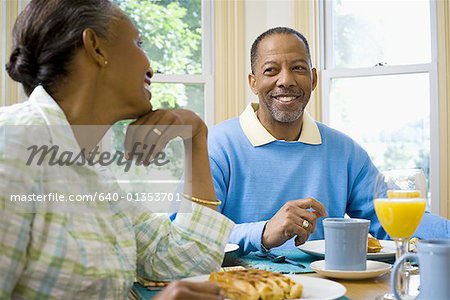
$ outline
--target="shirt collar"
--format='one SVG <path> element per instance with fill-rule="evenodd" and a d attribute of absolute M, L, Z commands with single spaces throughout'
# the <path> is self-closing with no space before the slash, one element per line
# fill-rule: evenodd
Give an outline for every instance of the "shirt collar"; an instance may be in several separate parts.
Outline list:
<path fill-rule="evenodd" d="M 39 110 L 48 128 L 52 143 L 59 146 L 61 151 L 69 151 L 74 153 L 78 153 L 81 151 L 70 124 L 68 121 L 66 116 L 63 111 L 54 99 L 46 91 L 43 86 L 37 86 L 31 94 L 28 101 Z"/>
<path fill-rule="evenodd" d="M 274 136 L 272 136 L 262 124 L 257 117 L 256 112 L 260 105 L 256 102 L 251 102 L 240 116 L 239 120 L 244 133 L 254 147 L 262 146 L 277 140 Z M 320 132 L 316 123 L 306 110 L 303 112 L 303 121 L 302 128 L 298 142 L 314 145 L 320 145 L 322 142 Z"/>
<path fill-rule="evenodd" d="M 44 87 L 39 85 L 33 91 L 30 96 L 28 101 L 33 105 L 39 108 L 42 114 L 47 125 L 70 125 L 63 111 L 56 102 L 47 92 Z"/>

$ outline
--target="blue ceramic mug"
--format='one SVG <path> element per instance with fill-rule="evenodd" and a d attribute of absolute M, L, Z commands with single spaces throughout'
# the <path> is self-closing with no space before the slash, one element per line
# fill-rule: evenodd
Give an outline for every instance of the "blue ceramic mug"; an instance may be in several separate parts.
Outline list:
<path fill-rule="evenodd" d="M 366 270 L 367 242 L 370 220 L 362 219 L 332 218 L 323 219 L 324 234 L 325 238 L 325 269 L 330 270 L 361 271 Z"/>
<path fill-rule="evenodd" d="M 430 299 L 437 300 L 446 300 L 450 299 L 450 240 L 424 240 L 418 242 L 417 249 L 417 254 L 406 254 L 396 261 L 394 265 L 390 280 L 391 289 L 396 298 L 397 299 L 401 299 L 396 286 L 396 280 L 399 269 L 403 261 L 409 259 L 418 259 L 420 270 L 420 293 L 416 299 L 426 300 Z"/>

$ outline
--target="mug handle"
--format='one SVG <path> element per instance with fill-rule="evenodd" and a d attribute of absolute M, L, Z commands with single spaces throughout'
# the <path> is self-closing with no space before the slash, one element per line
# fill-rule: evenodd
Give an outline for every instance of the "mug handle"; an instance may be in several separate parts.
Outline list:
<path fill-rule="evenodd" d="M 417 254 L 407 253 L 400 257 L 395 263 L 393 267 L 390 280 L 390 284 L 392 292 L 397 300 L 401 300 L 401 298 L 397 291 L 397 285 L 396 287 L 397 279 L 396 281 L 398 271 L 404 260 L 409 259 L 416 259 L 418 258 Z"/>

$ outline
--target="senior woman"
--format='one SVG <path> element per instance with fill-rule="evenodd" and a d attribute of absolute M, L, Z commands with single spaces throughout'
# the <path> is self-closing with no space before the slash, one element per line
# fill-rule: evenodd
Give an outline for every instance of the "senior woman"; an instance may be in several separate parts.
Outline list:
<path fill-rule="evenodd" d="M 207 130 L 205 125 L 194 113 L 184 110 L 152 110 L 148 88 L 153 73 L 148 58 L 142 49 L 139 33 L 128 17 L 115 5 L 106 0 L 32 0 L 18 17 L 13 32 L 13 51 L 6 67 L 10 77 L 21 83 L 29 98 L 27 102 L 0 109 L 0 132 L 5 133 L 6 127 L 28 125 L 24 134 L 9 133 L 0 147 L 0 274 L 0 299 L 125 299 L 136 275 L 158 280 L 165 280 L 207 273 L 219 268 L 225 245 L 233 223 L 215 211 L 217 203 L 212 183 L 206 146 Z M 28 194 L 56 189 L 69 190 L 74 186 L 85 184 L 102 190 L 102 173 L 91 166 L 64 166 L 55 173 L 51 166 L 41 166 L 30 173 L 8 154 L 23 151 L 30 141 L 88 151 L 101 139 L 106 130 L 92 131 L 87 138 L 77 131 L 59 132 L 58 128 L 79 125 L 111 125 L 118 121 L 135 117 L 137 125 L 186 125 L 192 127 L 192 133 L 139 129 L 127 131 L 127 150 L 135 143 L 155 139 L 161 148 L 172 138 L 180 136 L 186 144 L 186 157 L 191 157 L 191 168 L 185 172 L 185 192 L 193 212 L 179 214 L 173 222 L 165 215 L 138 210 L 133 212 L 112 207 L 110 213 L 44 212 L 23 213 L 8 209 L 8 196 L 14 188 Z M 160 299 L 222 299 L 219 288 L 214 284 L 175 282 L 159 294 Z M 57 181 L 67 175 L 71 180 L 67 186 L 59 187 Z M 34 132 L 36 125 L 46 130 Z"/>

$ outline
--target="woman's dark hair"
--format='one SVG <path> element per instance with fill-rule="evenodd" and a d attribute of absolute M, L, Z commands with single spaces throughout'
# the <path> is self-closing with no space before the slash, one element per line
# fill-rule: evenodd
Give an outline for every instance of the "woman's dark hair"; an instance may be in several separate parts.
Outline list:
<path fill-rule="evenodd" d="M 83 31 L 87 28 L 94 30 L 99 37 L 107 38 L 109 25 L 118 15 L 114 8 L 114 4 L 108 0 L 32 0 L 20 14 L 15 23 L 13 30 L 13 46 L 11 55 L 6 69 L 11 78 L 22 83 L 25 93 L 29 96 L 35 87 L 41 84 L 50 92 L 68 73 L 68 67 L 75 52 L 83 43 L 82 38 Z"/>

